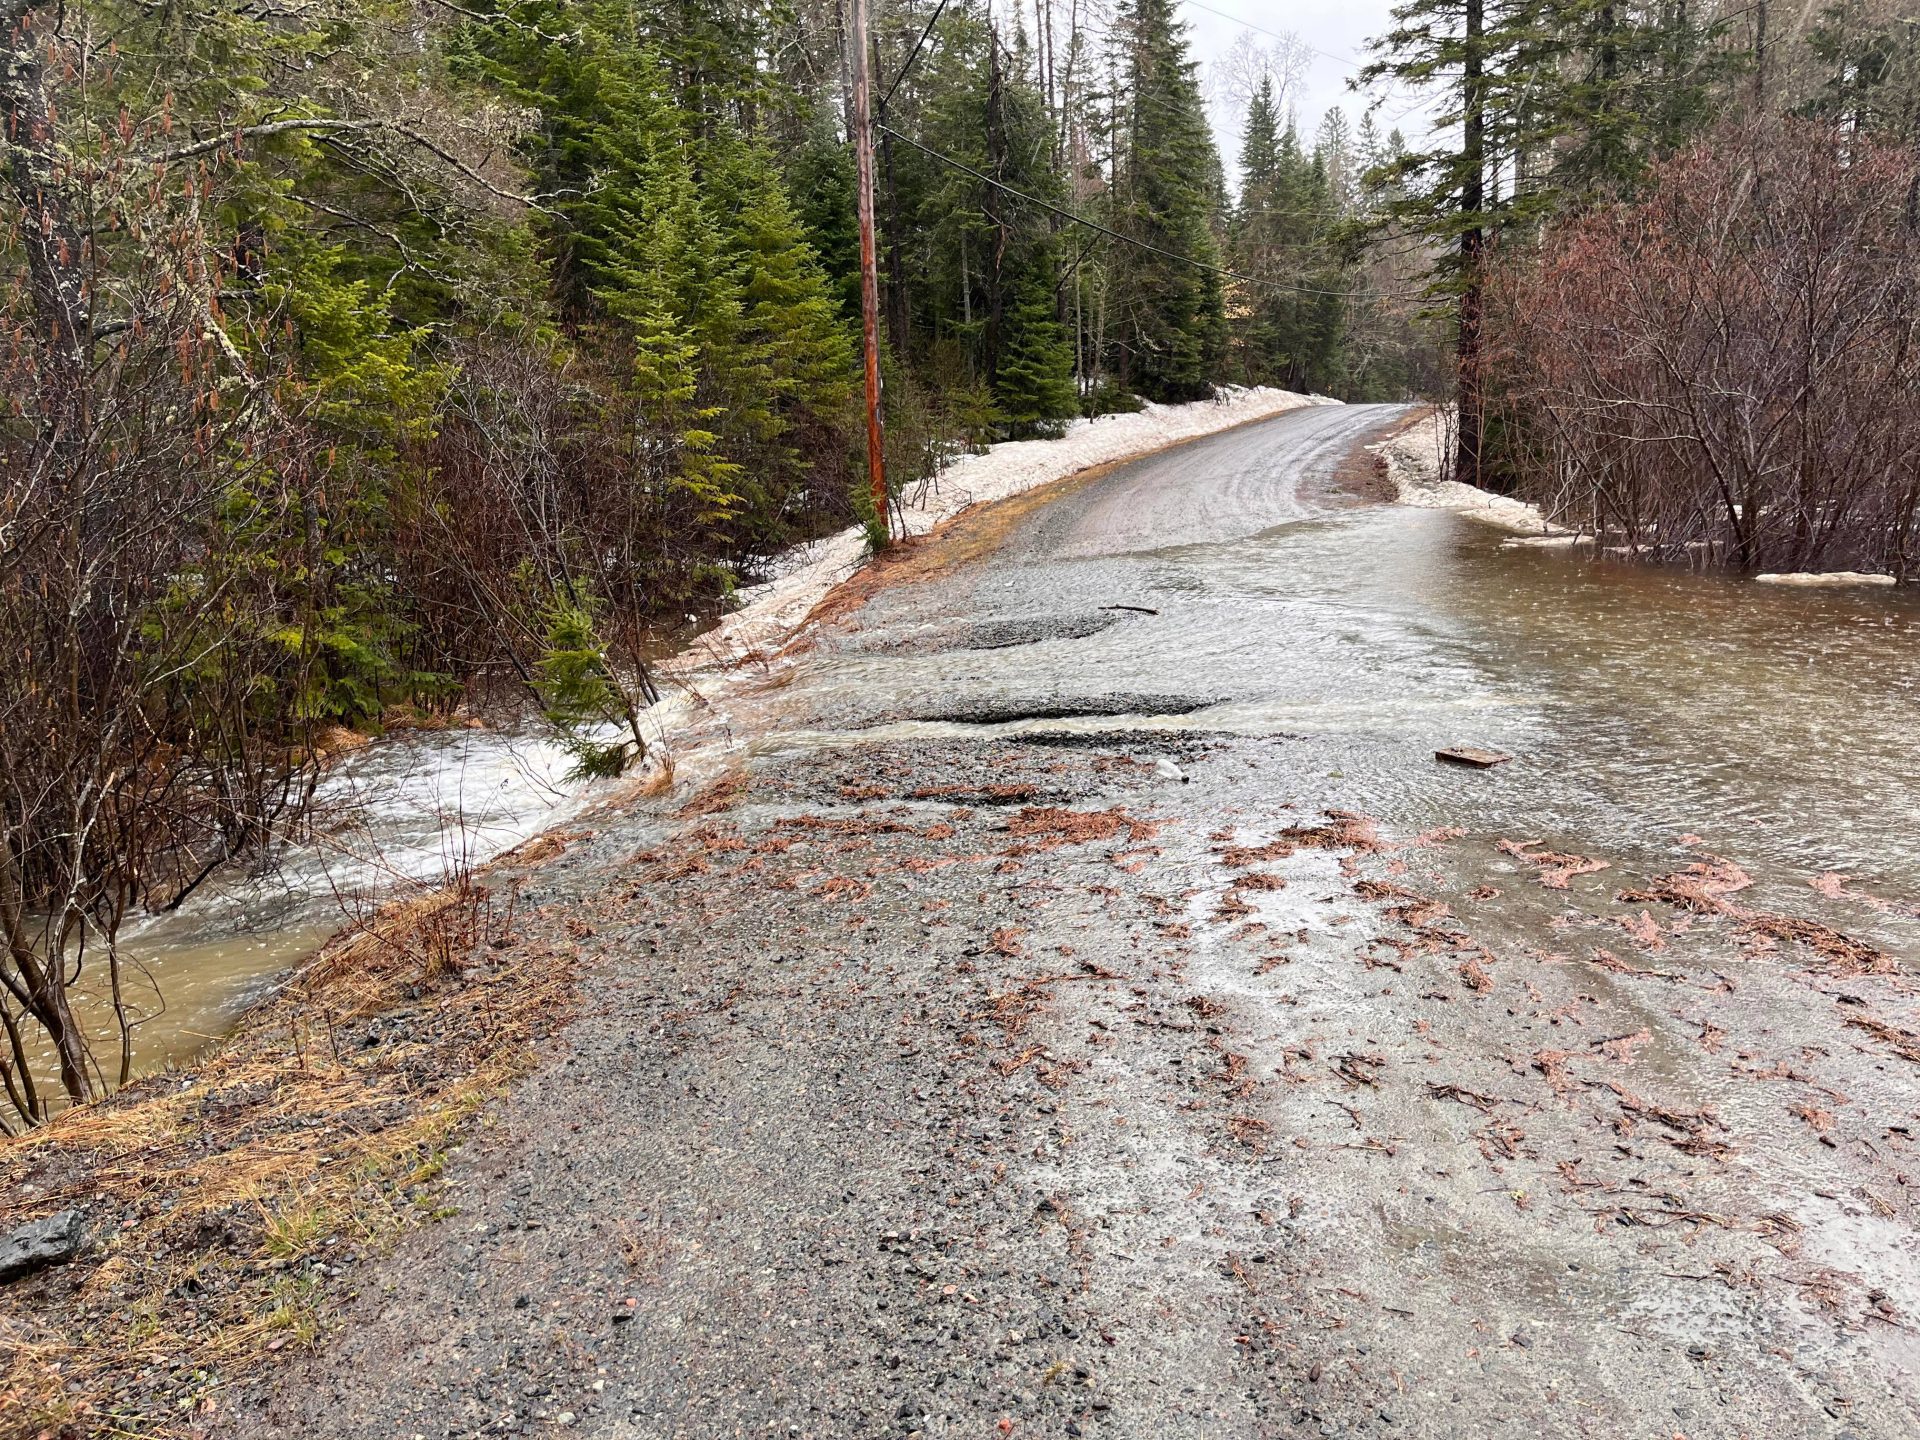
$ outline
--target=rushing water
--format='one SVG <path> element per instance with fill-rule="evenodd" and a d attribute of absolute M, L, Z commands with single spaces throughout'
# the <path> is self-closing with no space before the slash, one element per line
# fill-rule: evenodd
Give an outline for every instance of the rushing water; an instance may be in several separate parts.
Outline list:
<path fill-rule="evenodd" d="M 1841 869 L 1889 896 L 1915 898 L 1920 865 L 1920 602 L 1890 591 L 1779 590 L 1728 577 L 1594 563 L 1560 552 L 1510 547 L 1496 534 L 1443 512 L 1355 505 L 1326 486 L 1336 463 L 1379 417 L 1357 408 L 1306 411 L 1169 452 L 1064 494 L 992 557 L 941 582 L 881 592 L 848 645 L 822 653 L 782 698 L 782 731 L 757 743 L 777 747 L 910 733 L 980 732 L 948 717 L 966 711 L 1101 709 L 1115 694 L 1162 698 L 1131 715 L 1015 721 L 1002 728 L 1156 728 L 1302 736 L 1320 747 L 1334 796 L 1409 829 L 1454 822 L 1514 836 L 1663 851 L 1689 831 L 1747 863 L 1794 873 Z M 456 731 L 398 736 L 355 754 L 328 777 L 323 798 L 339 823 L 314 846 L 288 851 L 268 876 L 230 883 L 126 936 L 165 1005 L 137 1034 L 140 1070 L 186 1059 L 384 885 L 445 875 L 560 821 L 580 800 L 559 747 L 529 735 Z M 1491 745 L 1518 757 L 1497 771 L 1466 773 L 1432 762 L 1437 747 Z M 1031 626 L 1037 642 L 968 649 L 996 621 Z"/>
<path fill-rule="evenodd" d="M 133 1060 L 136 1075 L 183 1062 L 228 1031 L 238 1015 L 341 927 L 367 914 L 380 897 L 411 883 L 438 883 L 564 820 L 583 798 L 583 787 L 569 778 L 571 757 L 545 736 L 512 730 L 405 731 L 352 752 L 331 769 L 319 787 L 312 842 L 284 847 L 253 874 L 230 875 L 198 892 L 175 912 L 138 919 L 122 929 L 121 950 L 130 971 L 130 1008 L 143 1018 L 133 1034 Z M 95 1043 L 111 1053 L 113 1020 L 100 989 L 104 979 L 96 966 L 84 972 L 76 997 L 78 1015 Z"/>

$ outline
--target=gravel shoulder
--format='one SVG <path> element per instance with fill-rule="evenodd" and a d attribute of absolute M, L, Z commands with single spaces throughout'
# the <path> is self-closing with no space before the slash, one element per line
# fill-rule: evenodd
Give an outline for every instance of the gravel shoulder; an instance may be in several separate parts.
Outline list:
<path fill-rule="evenodd" d="M 235 1398 L 234 1433 L 261 1435 L 645 1434 L 1567 1435 L 1911 1434 L 1911 1160 L 1911 1064 L 1891 1011 L 1912 1001 L 1906 981 L 1793 942 L 1743 954 L 1734 921 L 1666 902 L 1620 903 L 1629 876 L 1521 861 L 1461 835 L 1387 838 L 1356 817 L 1240 804 L 1250 773 L 1297 774 L 1290 742 L 1117 735 L 1083 740 L 891 745 L 793 756 L 716 785 L 681 826 L 634 854 L 608 833 L 542 870 L 534 897 L 597 957 L 563 1049 L 521 1086 L 458 1158 L 439 1223 L 370 1273 L 327 1344 L 263 1394 Z M 1516 895 L 1483 928 L 1473 899 L 1500 863 Z M 1523 939 L 1535 924 L 1567 935 L 1558 953 Z"/>

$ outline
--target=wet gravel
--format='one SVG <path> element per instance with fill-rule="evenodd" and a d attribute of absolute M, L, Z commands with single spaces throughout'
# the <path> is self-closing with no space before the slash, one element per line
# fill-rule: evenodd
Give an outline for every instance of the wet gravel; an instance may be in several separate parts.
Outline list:
<path fill-rule="evenodd" d="M 449 1167 L 444 1219 L 360 1274 L 323 1346 L 227 1399 L 226 1430 L 252 1436 L 466 1436 L 571 1430 L 600 1436 L 935 1436 L 1906 1437 L 1920 1428 L 1916 1206 L 1920 1025 L 1906 974 L 1920 924 L 1898 908 L 1757 883 L 1703 904 L 1621 897 L 1705 861 L 1694 844 L 1600 848 L 1597 835 L 1559 838 L 1554 861 L 1489 829 L 1411 830 L 1353 815 L 1355 750 L 1341 736 L 1215 731 L 1145 691 L 1073 694 L 1023 660 L 999 693 L 959 684 L 914 706 L 885 691 L 809 693 L 809 676 L 836 655 L 871 657 L 887 623 L 914 645 L 973 655 L 974 634 L 924 618 L 977 608 L 996 571 L 979 568 L 877 600 L 860 631 L 730 714 L 735 770 L 634 809 L 526 878 L 528 907 L 594 958 L 565 1043 L 478 1126 Z M 1838 962 L 1819 932 L 1753 921 L 1786 914 L 1843 929 L 1889 963 Z M 1312 449 L 1328 465 L 1365 426 L 1337 417 Z M 908 714 L 950 717 L 935 734 L 882 729 Z M 1084 549 L 1091 530 L 1064 513 L 1050 524 Z"/>

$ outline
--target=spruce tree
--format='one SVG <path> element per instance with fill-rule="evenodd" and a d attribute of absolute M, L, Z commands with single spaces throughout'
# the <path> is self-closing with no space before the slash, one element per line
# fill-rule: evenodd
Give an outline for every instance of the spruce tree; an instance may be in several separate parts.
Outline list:
<path fill-rule="evenodd" d="M 1053 338 L 1033 336 L 1035 315 L 1019 316 L 1027 275 L 1041 272 L 1048 295 L 1055 293 L 1058 262 L 1050 205 L 1064 208 L 1069 195 L 1064 178 L 1054 166 L 1054 126 L 1035 82 L 1031 55 L 1023 44 L 1008 46 L 987 22 L 982 8 L 949 8 L 941 22 L 940 43 L 912 97 L 927 147 L 959 165 L 905 147 L 895 156 L 902 209 L 917 242 L 904 265 L 911 291 L 907 312 L 950 386 L 979 385 L 998 395 L 998 372 L 1015 343 L 1047 349 L 1066 342 L 1056 310 L 1051 318 Z"/>
<path fill-rule="evenodd" d="M 1220 163 L 1206 118 L 1184 24 L 1175 17 L 1172 0 L 1127 0 L 1119 21 L 1124 104 L 1112 215 L 1117 230 L 1142 244 L 1115 258 L 1116 368 L 1122 381 L 1150 399 L 1169 401 L 1199 398 L 1211 392 L 1225 352 L 1226 327 L 1216 228 L 1224 202 Z"/>
<path fill-rule="evenodd" d="M 1014 288 L 1014 299 L 1007 316 L 1006 338 L 994 380 L 995 408 L 1012 438 L 1055 433 L 1078 409 L 1071 348 L 1058 318 L 1052 280 L 1054 269 L 1051 254 L 1043 252 L 1022 272 Z"/>
<path fill-rule="evenodd" d="M 1459 412 L 1454 470 L 1459 479 L 1478 484 L 1482 478 L 1484 264 L 1490 241 L 1501 229 L 1545 212 L 1552 202 L 1535 187 L 1511 187 L 1501 196 L 1494 183 L 1504 164 L 1546 143 L 1551 136 L 1542 100 L 1555 82 L 1556 59 L 1540 14 L 1547 0 L 1407 0 L 1393 11 L 1394 28 L 1372 45 L 1380 58 L 1360 73 L 1358 84 L 1388 79 L 1416 87 L 1443 85 L 1446 102 L 1427 145 L 1395 156 L 1376 178 L 1395 188 L 1378 217 L 1380 223 L 1411 231 L 1426 240 L 1440 256 L 1433 275 L 1435 293 L 1451 298 L 1457 316 L 1456 397 Z"/>
<path fill-rule="evenodd" d="M 1241 155 L 1241 194 L 1234 218 L 1229 256 L 1239 280 L 1234 309 L 1236 370 L 1247 383 L 1282 385 L 1298 389 L 1326 389 L 1335 385 L 1335 357 L 1340 341 L 1340 297 L 1346 281 L 1336 257 L 1332 229 L 1338 213 L 1322 154 L 1304 155 L 1293 124 L 1280 131 L 1270 81 L 1263 81 L 1250 102 Z"/>

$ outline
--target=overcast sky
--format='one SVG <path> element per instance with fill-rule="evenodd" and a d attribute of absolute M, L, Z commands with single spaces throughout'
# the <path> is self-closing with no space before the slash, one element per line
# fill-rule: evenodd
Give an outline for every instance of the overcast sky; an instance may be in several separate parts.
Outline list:
<path fill-rule="evenodd" d="M 1338 104 L 1356 128 L 1370 97 L 1348 88 L 1348 79 L 1368 60 L 1367 42 L 1388 28 L 1394 0 L 1294 0 L 1285 6 L 1270 0 L 1179 0 L 1179 14 L 1188 24 L 1194 52 L 1210 80 L 1210 107 L 1222 155 L 1231 170 L 1239 152 L 1241 113 L 1221 91 L 1219 73 L 1242 35 L 1264 46 L 1277 47 L 1289 33 L 1311 49 L 1293 99 L 1303 137 L 1309 140 L 1326 110 Z M 1390 94 L 1375 120 L 1384 132 L 1397 125 L 1412 135 L 1424 128 L 1417 96 Z"/>

